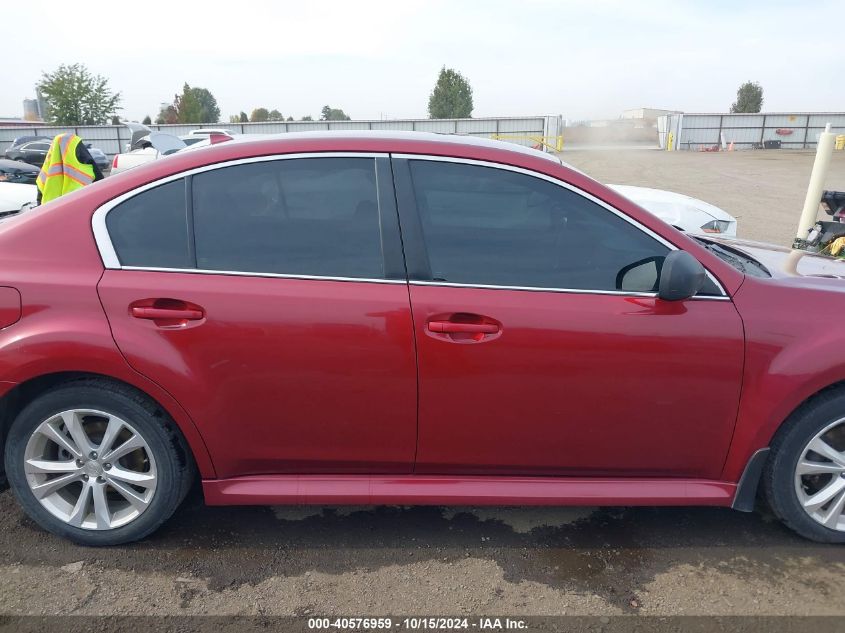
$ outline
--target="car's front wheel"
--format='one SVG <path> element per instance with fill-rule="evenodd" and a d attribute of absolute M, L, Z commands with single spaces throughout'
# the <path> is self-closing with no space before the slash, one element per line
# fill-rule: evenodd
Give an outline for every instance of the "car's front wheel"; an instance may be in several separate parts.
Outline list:
<path fill-rule="evenodd" d="M 817 397 L 792 416 L 772 441 L 771 454 L 766 466 L 763 483 L 768 501 L 776 515 L 799 534 L 816 541 L 832 543 L 845 543 L 845 391 L 834 391 Z"/>
<path fill-rule="evenodd" d="M 27 514 L 46 530 L 85 545 L 113 545 L 140 539 L 155 530 L 175 511 L 188 489 L 192 476 L 192 462 L 170 420 L 159 408 L 132 389 L 104 381 L 92 380 L 71 382 L 39 397 L 23 409 L 12 424 L 6 444 L 5 462 L 9 483 Z"/>

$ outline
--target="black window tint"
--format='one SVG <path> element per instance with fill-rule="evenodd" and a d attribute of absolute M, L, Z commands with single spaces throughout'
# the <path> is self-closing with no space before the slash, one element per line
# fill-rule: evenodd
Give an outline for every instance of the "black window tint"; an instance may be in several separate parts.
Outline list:
<path fill-rule="evenodd" d="M 106 221 L 110 236 L 121 265 L 130 266 L 172 268 L 193 268 L 189 255 L 186 215 L 185 182 L 181 179 L 145 191 L 118 205 L 108 213 Z"/>
<path fill-rule="evenodd" d="M 193 179 L 194 221 L 197 264 L 200 269 L 304 275 L 367 278 L 383 278 L 382 256 L 374 158 L 308 158 L 268 161 L 232 166 L 195 175 Z"/>
<path fill-rule="evenodd" d="M 431 161 L 411 161 L 411 174 L 433 279 L 458 283 L 596 290 L 656 291 L 658 272 L 669 249 L 618 216 L 578 194 L 546 180 L 495 168 Z"/>

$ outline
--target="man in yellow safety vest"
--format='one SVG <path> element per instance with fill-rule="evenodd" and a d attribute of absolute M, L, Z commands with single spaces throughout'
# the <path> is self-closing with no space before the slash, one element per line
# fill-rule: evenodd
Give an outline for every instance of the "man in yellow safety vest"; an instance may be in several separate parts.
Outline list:
<path fill-rule="evenodd" d="M 68 132 L 59 135 L 54 138 L 37 178 L 38 197 L 38 203 L 47 202 L 103 178 L 102 174 L 80 137 L 72 133 Z"/>

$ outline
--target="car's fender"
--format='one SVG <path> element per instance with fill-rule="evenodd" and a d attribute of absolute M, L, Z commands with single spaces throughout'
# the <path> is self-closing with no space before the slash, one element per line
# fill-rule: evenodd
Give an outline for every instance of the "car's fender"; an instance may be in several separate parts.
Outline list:
<path fill-rule="evenodd" d="M 754 452 L 769 445 L 772 438 L 789 415 L 811 397 L 824 389 L 845 381 L 845 358 L 841 353 L 843 341 L 841 330 L 830 320 L 845 304 L 845 292 L 820 292 L 811 288 L 790 288 L 790 292 L 776 292 L 776 281 L 748 278 L 733 298 L 743 322 L 746 339 L 746 351 L 742 390 L 731 448 L 723 470 L 723 479 L 737 482 L 748 460 Z M 802 336 L 796 336 L 796 323 L 803 323 Z"/>

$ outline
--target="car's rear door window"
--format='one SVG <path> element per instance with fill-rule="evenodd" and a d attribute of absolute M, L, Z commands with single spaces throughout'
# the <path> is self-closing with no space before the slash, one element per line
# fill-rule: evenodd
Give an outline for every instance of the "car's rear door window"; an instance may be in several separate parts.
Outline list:
<path fill-rule="evenodd" d="M 197 267 L 205 270 L 348 278 L 384 278 L 375 165 L 374 158 L 342 157 L 273 160 L 234 165 L 193 175 L 193 217 Z"/>
<path fill-rule="evenodd" d="M 439 161 L 410 160 L 411 179 L 433 280 L 460 284 L 603 291 L 656 292 L 659 272 L 669 248 L 626 220 L 582 195 L 541 178 L 498 168 Z M 625 274 L 636 267 L 636 274 Z"/>
<path fill-rule="evenodd" d="M 116 206 L 106 215 L 106 224 L 115 251 L 122 266 L 153 268 L 193 268 L 193 262 L 190 256 L 186 212 L 186 181 L 181 178 L 141 192 Z"/>

